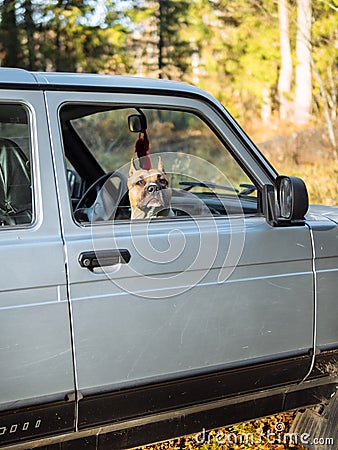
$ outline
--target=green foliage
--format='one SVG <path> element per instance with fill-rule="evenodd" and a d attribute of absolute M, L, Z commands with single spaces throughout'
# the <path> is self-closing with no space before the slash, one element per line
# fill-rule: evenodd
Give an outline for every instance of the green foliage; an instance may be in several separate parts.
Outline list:
<path fill-rule="evenodd" d="M 277 69 L 279 56 L 278 39 L 278 20 L 275 3 L 270 1 L 263 2 L 241 1 L 235 2 L 213 1 L 213 8 L 210 13 L 214 16 L 211 20 L 215 22 L 213 40 L 208 50 L 207 68 L 211 66 L 211 74 L 216 69 L 220 83 L 214 84 L 216 89 L 213 93 L 224 101 L 235 115 L 243 115 L 244 121 L 247 114 L 243 114 L 243 107 L 247 110 L 254 110 L 259 109 L 262 103 L 264 89 L 268 86 L 270 90 L 277 82 Z M 216 91 L 220 88 L 219 84 L 223 87 L 220 94 Z M 210 77 L 207 69 L 205 78 Z"/>
<path fill-rule="evenodd" d="M 54 0 L 50 1 L 34 0 L 4 0 L 0 3 L 1 9 L 1 22 L 0 43 L 2 50 L 2 58 L 1 65 L 15 66 L 37 70 L 104 72 L 126 73 L 130 67 L 128 55 L 125 47 L 128 31 L 127 26 L 123 24 L 121 16 L 117 10 L 114 0 L 105 2 L 105 15 L 101 24 L 95 24 L 95 13 L 96 1 L 90 0 Z M 10 32 L 17 38 L 18 51 L 13 51 L 14 40 L 8 38 Z M 7 58 L 12 54 L 12 59 Z M 13 55 L 17 55 L 15 60 Z"/>
<path fill-rule="evenodd" d="M 243 123 L 257 120 L 268 96 L 272 113 L 279 108 L 277 89 L 280 67 L 278 0 L 237 0 L 233 2 L 222 0 L 105 0 L 99 2 L 95 0 L 0 0 L 0 65 L 5 66 L 16 66 L 36 70 L 56 70 L 84 72 L 125 73 L 182 80 L 194 83 L 214 94 Z M 314 114 L 321 118 L 326 104 L 333 119 L 337 113 L 337 67 L 338 35 L 336 23 L 337 6 L 331 1 L 312 0 L 312 41 Z M 297 0 L 289 0 L 288 9 L 290 24 L 290 44 L 295 66 L 295 53 L 297 29 Z M 97 15 L 96 6 L 101 4 L 100 21 Z M 289 95 L 290 104 L 294 97 L 292 90 Z"/>

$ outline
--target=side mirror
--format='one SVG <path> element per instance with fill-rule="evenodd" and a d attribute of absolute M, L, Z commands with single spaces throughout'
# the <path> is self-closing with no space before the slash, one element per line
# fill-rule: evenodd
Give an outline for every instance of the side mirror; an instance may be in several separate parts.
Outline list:
<path fill-rule="evenodd" d="M 275 186 L 269 185 L 264 186 L 263 195 L 263 209 L 268 223 L 274 226 L 295 226 L 304 225 L 305 221 L 304 217 L 308 210 L 309 205 L 307 189 L 305 184 L 301 178 L 285 176 L 278 176 L 275 183 Z"/>
<path fill-rule="evenodd" d="M 147 124 L 146 117 L 142 114 L 134 114 L 129 116 L 128 117 L 128 122 L 129 130 L 132 132 L 136 133 L 145 132 L 147 128 Z"/>

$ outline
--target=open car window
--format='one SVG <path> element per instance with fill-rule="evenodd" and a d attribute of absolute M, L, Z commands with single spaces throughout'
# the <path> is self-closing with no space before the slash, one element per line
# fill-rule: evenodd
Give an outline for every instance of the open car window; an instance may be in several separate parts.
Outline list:
<path fill-rule="evenodd" d="M 253 182 L 243 170 L 211 128 L 193 112 L 171 109 L 140 108 L 74 104 L 65 106 L 60 110 L 65 152 L 70 168 L 68 176 L 75 220 L 82 223 L 110 220 L 124 220 L 148 218 L 178 218 L 203 215 L 224 216 L 231 214 L 256 214 L 258 210 L 258 192 Z M 150 194 L 161 196 L 163 205 L 155 206 L 160 202 L 150 198 Z M 165 180 L 161 178 L 159 171 L 163 171 Z"/>

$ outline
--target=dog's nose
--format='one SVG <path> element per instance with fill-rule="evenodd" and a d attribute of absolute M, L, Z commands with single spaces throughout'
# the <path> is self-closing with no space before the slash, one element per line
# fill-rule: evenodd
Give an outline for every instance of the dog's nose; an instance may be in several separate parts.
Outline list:
<path fill-rule="evenodd" d="M 157 191 L 161 190 L 161 186 L 158 184 L 154 183 L 150 183 L 147 188 L 148 193 L 153 193 Z"/>

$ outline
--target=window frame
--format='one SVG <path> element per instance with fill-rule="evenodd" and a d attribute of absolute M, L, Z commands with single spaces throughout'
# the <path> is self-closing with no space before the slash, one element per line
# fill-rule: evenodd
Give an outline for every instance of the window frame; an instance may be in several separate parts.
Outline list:
<path fill-rule="evenodd" d="M 102 107 L 102 110 L 129 108 L 172 110 L 192 113 L 202 120 L 216 137 L 247 176 L 257 188 L 257 211 L 254 216 L 262 217 L 262 211 L 261 197 L 263 187 L 270 179 L 271 175 L 268 170 L 249 149 L 239 130 L 233 129 L 232 124 L 227 122 L 227 116 L 207 102 L 196 97 L 177 97 L 174 92 L 163 95 L 158 94 L 146 95 L 141 91 L 132 95 L 127 92 L 109 92 L 105 94 L 101 92 L 87 91 L 85 100 L 80 92 L 75 91 L 65 100 L 64 93 L 53 93 L 54 102 L 58 100 L 56 115 L 64 162 L 66 168 L 66 155 L 61 116 L 62 109 L 66 106 Z M 78 222 L 74 217 L 70 196 L 67 205 L 71 221 L 76 227 L 84 228 L 115 224 L 130 223 L 130 220 L 113 220 L 93 222 Z M 228 216 L 216 216 L 215 219 L 223 219 Z M 164 221 L 173 219 L 160 219 Z"/>
<path fill-rule="evenodd" d="M 26 223 L 12 224 L 0 224 L 0 230 L 6 231 L 15 230 L 28 230 L 34 228 L 37 223 L 36 187 L 35 182 L 35 165 L 36 167 L 35 159 L 36 157 L 34 149 L 36 145 L 36 137 L 34 131 L 34 118 L 32 106 L 25 102 L 18 100 L 18 101 L 8 98 L 0 101 L 0 107 L 12 106 L 13 107 L 21 107 L 26 116 L 26 123 L 25 123 L 27 131 L 28 147 L 26 152 L 20 144 L 12 137 L 1 136 L 1 138 L 12 140 L 20 149 L 24 153 L 28 160 L 29 165 L 30 181 L 31 207 L 31 221 Z M 5 123 L 9 125 L 15 122 L 9 121 Z"/>

